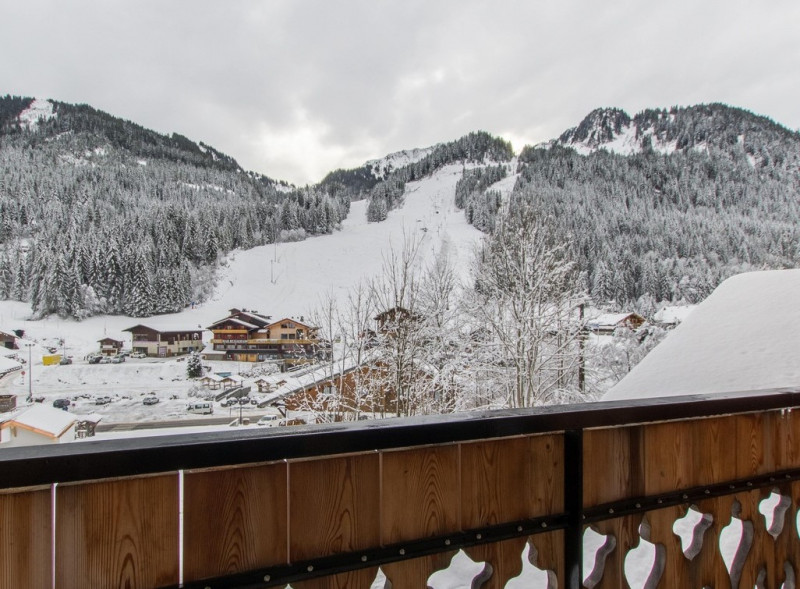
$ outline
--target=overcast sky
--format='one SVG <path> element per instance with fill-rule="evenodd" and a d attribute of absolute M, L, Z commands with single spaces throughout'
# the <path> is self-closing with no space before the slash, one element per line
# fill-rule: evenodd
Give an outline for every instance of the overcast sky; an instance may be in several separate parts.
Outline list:
<path fill-rule="evenodd" d="M 720 101 L 764 114 L 792 129 L 800 128 L 800 3 L 796 0 L 754 2 L 733 0 L 607 1 L 367 0 L 363 1 L 193 0 L 189 1 L 101 0 L 0 0 L 0 92 L 87 104 L 163 133 L 176 132 L 207 143 L 237 159 L 244 168 L 299 184 L 317 182 L 330 170 L 357 166 L 391 152 L 453 140 L 471 131 L 485 130 L 510 140 L 516 149 L 557 136 L 598 106 L 619 106 L 632 115 L 644 108 Z"/>

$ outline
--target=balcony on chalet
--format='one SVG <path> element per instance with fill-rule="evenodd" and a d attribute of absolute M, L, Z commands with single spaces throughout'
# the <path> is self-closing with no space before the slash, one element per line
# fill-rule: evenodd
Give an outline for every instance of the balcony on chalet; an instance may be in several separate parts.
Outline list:
<path fill-rule="evenodd" d="M 450 570 L 468 587 L 503 588 L 534 560 L 556 587 L 628 587 L 626 557 L 643 546 L 652 546 L 653 560 L 646 573 L 648 587 L 794 587 L 800 558 L 797 522 L 800 488 L 800 391 L 769 392 L 614 402 L 288 428 L 273 428 L 100 441 L 0 451 L 0 588 L 143 588 L 368 587 L 383 577 L 395 588 L 425 588 L 458 557 L 476 566 Z M 735 520 L 742 531 L 732 559 L 720 549 L 720 539 Z M 700 522 L 687 542 L 675 534 L 675 523 L 693 512 Z M 585 556 L 587 529 L 602 541 Z M 769 518 L 763 515 L 765 499 L 778 496 Z"/>

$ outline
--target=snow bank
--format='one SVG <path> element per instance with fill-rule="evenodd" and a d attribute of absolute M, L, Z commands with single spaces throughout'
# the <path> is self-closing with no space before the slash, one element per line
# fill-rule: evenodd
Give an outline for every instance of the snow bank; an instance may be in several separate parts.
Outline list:
<path fill-rule="evenodd" d="M 726 280 L 678 326 L 675 330 L 623 379 L 604 396 L 604 400 L 615 400 L 786 388 L 800 388 L 800 270 L 780 270 L 741 274 Z"/>

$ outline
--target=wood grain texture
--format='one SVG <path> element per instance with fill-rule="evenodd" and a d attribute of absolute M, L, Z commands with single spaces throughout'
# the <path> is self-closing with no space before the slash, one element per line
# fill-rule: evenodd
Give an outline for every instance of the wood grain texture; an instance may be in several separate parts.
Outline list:
<path fill-rule="evenodd" d="M 380 482 L 379 473 L 379 456 L 376 452 L 362 455 L 289 463 L 290 489 L 290 560 L 295 561 L 315 558 L 377 546 L 380 540 L 379 497 Z"/>
<path fill-rule="evenodd" d="M 22 587 L 34 589 L 50 588 L 52 580 L 51 550 L 51 490 L 47 489 L 17 493 L 0 494 L 0 589 L 18 589 Z"/>
<path fill-rule="evenodd" d="M 599 589 L 613 589 L 628 588 L 624 573 L 624 560 L 628 552 L 639 543 L 638 529 L 643 517 L 635 515 L 595 523 L 593 526 L 600 534 L 613 536 L 616 540 L 616 547 L 609 555 L 605 563 L 603 576 L 595 587 Z"/>
<path fill-rule="evenodd" d="M 178 474 L 63 486 L 57 486 L 56 517 L 56 574 L 58 589 L 149 588 L 178 583 Z"/>
<path fill-rule="evenodd" d="M 481 589 L 503 589 L 508 581 L 522 573 L 522 557 L 527 539 L 523 537 L 495 543 L 476 546 L 464 549 L 467 555 L 475 562 L 488 562 L 492 568 L 492 575 L 481 587 Z"/>
<path fill-rule="evenodd" d="M 462 529 L 475 528 L 560 512 L 563 504 L 563 439 L 561 435 L 546 435 L 462 444 L 461 473 Z"/>
<path fill-rule="evenodd" d="M 382 453 L 381 543 L 388 544 L 440 535 L 459 530 L 460 492 L 459 449 L 457 445 L 408 450 Z"/>
<path fill-rule="evenodd" d="M 740 479 L 770 472 L 774 465 L 773 437 L 775 414 L 770 412 L 765 412 L 757 414 L 736 415 L 737 432 L 736 439 L 736 454 L 737 474 Z"/>
<path fill-rule="evenodd" d="M 566 587 L 564 551 L 564 531 L 560 530 L 546 533 L 533 535 L 529 538 L 529 542 L 536 548 L 536 559 L 535 566 L 543 570 L 553 571 L 557 579 L 557 587 Z"/>
<path fill-rule="evenodd" d="M 586 430 L 583 435 L 584 506 L 589 507 L 626 498 L 640 496 L 644 493 L 644 474 L 642 438 L 643 427 L 639 426 Z"/>
<path fill-rule="evenodd" d="M 643 459 L 644 467 L 644 490 L 646 495 L 654 495 L 673 491 L 691 486 L 696 481 L 696 475 L 693 471 L 692 430 L 699 425 L 697 420 L 681 422 L 655 423 L 644 426 L 643 437 L 645 451 Z"/>
<path fill-rule="evenodd" d="M 699 502 L 697 506 L 698 510 L 703 513 L 711 514 L 713 521 L 711 526 L 705 534 L 702 549 L 696 557 L 687 563 L 691 587 L 702 587 L 709 586 L 718 589 L 731 589 L 731 580 L 719 547 L 719 541 L 722 530 L 730 525 L 732 517 L 731 511 L 736 498 L 732 496 L 726 496 Z"/>
<path fill-rule="evenodd" d="M 386 564 L 382 565 L 383 571 L 391 585 L 391 589 L 422 589 L 428 587 L 428 579 L 434 572 L 448 567 L 456 551 L 450 551 L 429 556 Z"/>
<path fill-rule="evenodd" d="M 187 472 L 184 476 L 184 580 L 189 581 L 235 573 L 288 562 L 287 537 L 287 465 L 282 463 L 213 471 Z"/>
<path fill-rule="evenodd" d="M 348 589 L 369 588 L 375 580 L 378 572 L 378 567 L 369 567 L 371 568 L 362 569 L 334 575 L 298 582 L 293 582 L 291 585 L 292 589 Z"/>
<path fill-rule="evenodd" d="M 660 583 L 660 587 L 690 587 L 688 561 L 683 552 L 683 548 L 680 538 L 674 533 L 673 528 L 675 521 L 685 516 L 687 512 L 687 506 L 676 506 L 647 512 L 647 518 L 651 528 L 649 541 L 655 544 L 663 546 L 665 550 L 665 562 L 664 571 Z"/>
<path fill-rule="evenodd" d="M 699 485 L 719 483 L 732 480 L 737 477 L 737 470 L 735 457 L 737 433 L 737 427 L 736 416 L 724 416 L 724 417 L 696 420 L 692 433 L 692 462 L 694 474 L 694 484 Z"/>

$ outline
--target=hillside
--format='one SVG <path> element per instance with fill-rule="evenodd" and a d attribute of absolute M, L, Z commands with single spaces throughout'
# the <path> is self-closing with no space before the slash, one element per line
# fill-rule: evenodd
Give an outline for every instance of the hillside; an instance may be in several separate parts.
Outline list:
<path fill-rule="evenodd" d="M 220 278 L 208 301 L 172 314 L 166 314 L 142 320 L 126 315 L 90 317 L 80 321 L 62 319 L 55 315 L 36 321 L 29 320 L 30 306 L 24 303 L 8 301 L 0 302 L 0 330 L 23 329 L 33 338 L 38 340 L 64 338 L 71 353 L 81 356 L 96 349 L 98 339 L 109 336 L 129 342 L 130 335 L 121 331 L 141 322 L 158 328 L 175 325 L 206 326 L 226 316 L 232 307 L 254 309 L 274 317 L 310 315 L 328 294 L 343 306 L 354 283 L 380 275 L 384 261 L 392 247 L 399 251 L 405 241 L 420 240 L 420 255 L 416 263 L 419 268 L 429 264 L 439 252 L 446 252 L 465 279 L 473 249 L 481 238 L 481 233 L 467 224 L 461 212 L 453 204 L 454 186 L 461 176 L 461 166 L 455 165 L 443 168 L 426 180 L 408 183 L 403 206 L 391 212 L 383 223 L 368 223 L 366 216 L 367 201 L 354 201 L 340 231 L 303 241 L 261 246 L 233 252 L 224 258 L 220 272 Z"/>
<path fill-rule="evenodd" d="M 617 108 L 595 109 L 580 123 L 546 144 L 525 147 L 516 159 L 509 143 L 481 131 L 427 148 L 405 150 L 348 170 L 334 170 L 315 186 L 297 188 L 241 169 L 234 159 L 209 146 L 178 135 L 162 135 L 86 106 L 7 96 L 0 100 L 0 299 L 30 302 L 34 316 L 84 317 L 113 314 L 142 317 L 176 312 L 193 303 L 203 302 L 236 279 L 222 263 L 228 253 L 278 243 L 280 248 L 308 237 L 330 235 L 341 227 L 352 201 L 364 201 L 366 220 L 382 223 L 405 202 L 409 185 L 452 165 L 461 168 L 453 201 L 471 225 L 490 235 L 504 211 L 529 208 L 569 248 L 583 275 L 584 287 L 598 306 L 635 308 L 648 316 L 664 301 L 697 303 L 726 277 L 751 269 L 796 267 L 800 256 L 800 136 L 767 118 L 721 104 L 646 110 L 632 116 Z"/>
<path fill-rule="evenodd" d="M 518 179 L 511 197 L 502 203 L 492 191 L 492 183 L 503 175 L 498 171 L 473 172 L 458 188 L 458 202 L 473 225 L 490 232 L 503 208 L 529 208 L 568 243 L 585 277 L 585 286 L 596 303 L 620 307 L 634 305 L 647 316 L 663 301 L 701 302 L 722 280 L 736 273 L 757 269 L 798 267 L 800 255 L 800 135 L 764 117 L 723 105 L 703 105 L 665 110 L 647 110 L 632 117 L 618 109 L 597 109 L 553 142 L 523 149 L 519 157 Z"/>

